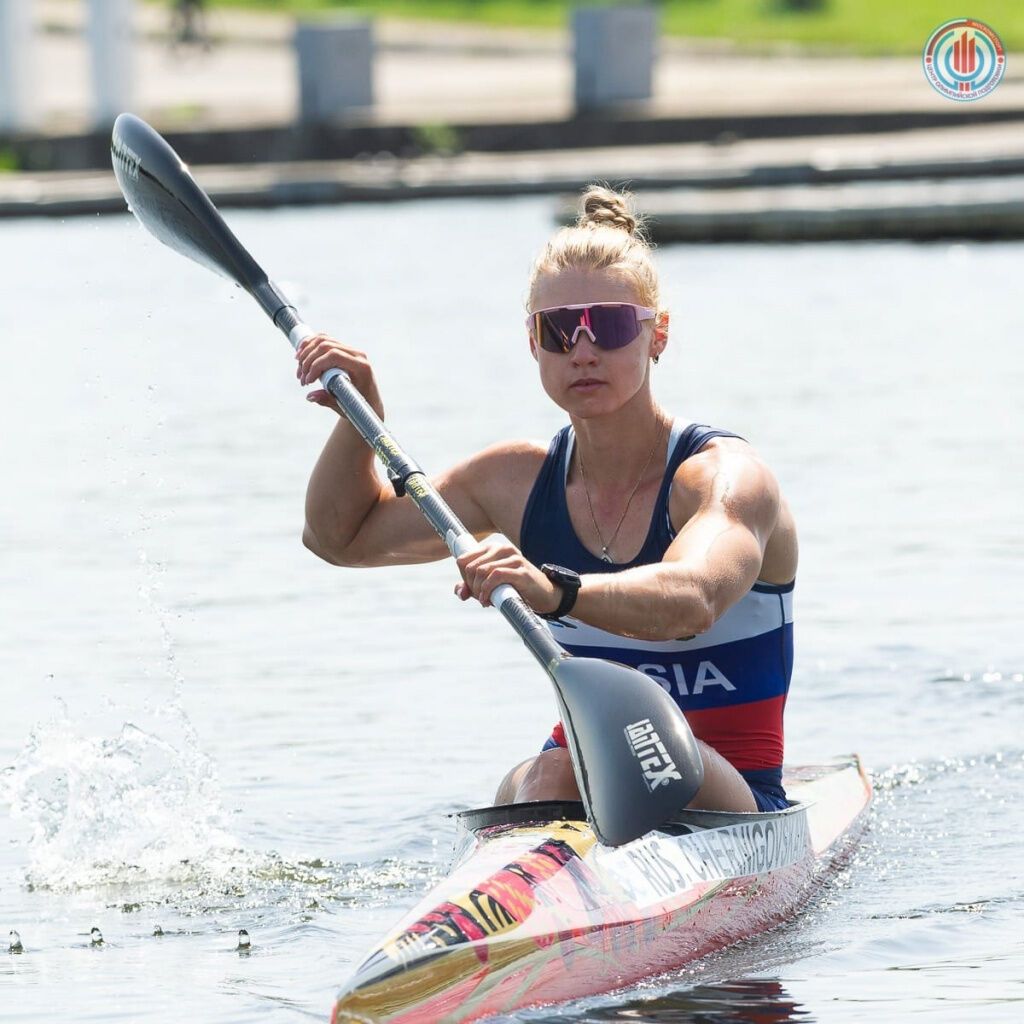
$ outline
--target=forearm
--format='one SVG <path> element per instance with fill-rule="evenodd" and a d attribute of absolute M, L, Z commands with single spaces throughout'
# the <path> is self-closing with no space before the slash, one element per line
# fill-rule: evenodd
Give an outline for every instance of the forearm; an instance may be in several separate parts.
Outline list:
<path fill-rule="evenodd" d="M 634 568 L 617 573 L 583 575 L 580 592 L 570 615 L 588 624 L 622 635 L 645 640 L 662 641 L 704 633 L 713 624 L 714 616 L 700 581 L 685 572 L 681 566 L 662 562 Z"/>
<path fill-rule="evenodd" d="M 307 547 L 322 558 L 341 564 L 345 550 L 355 537 L 366 518 L 380 498 L 382 483 L 375 470 L 375 454 L 347 419 L 341 417 L 328 439 L 311 475 L 306 493 L 303 541 Z"/>

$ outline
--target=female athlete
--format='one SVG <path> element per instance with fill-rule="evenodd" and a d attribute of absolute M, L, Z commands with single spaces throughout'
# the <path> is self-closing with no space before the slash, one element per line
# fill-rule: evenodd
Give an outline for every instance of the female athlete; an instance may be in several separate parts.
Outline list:
<path fill-rule="evenodd" d="M 455 593 L 486 605 L 496 585 L 508 583 L 548 622 L 554 636 L 570 653 L 616 660 L 647 673 L 676 699 L 697 738 L 704 764 L 704 782 L 690 807 L 735 811 L 772 810 L 787 805 L 782 785 L 783 713 L 792 667 L 792 590 L 798 559 L 794 522 L 771 471 L 746 441 L 729 432 L 671 416 L 652 397 L 651 372 L 669 342 L 669 316 L 661 306 L 652 254 L 623 195 L 595 186 L 585 192 L 577 225 L 557 231 L 535 262 L 529 285 L 527 339 L 545 392 L 569 417 L 548 447 L 527 441 L 501 442 L 465 460 L 433 480 L 439 492 L 481 545 L 457 561 L 463 579 Z M 307 493 L 304 544 L 322 559 L 340 566 L 378 566 L 436 561 L 449 551 L 411 501 L 396 496 L 375 472 L 373 452 L 343 416 L 335 427 L 313 471 Z M 556 725 L 540 753 L 512 769 L 498 788 L 497 802 L 579 799 L 561 725 Z M 343 369 L 382 419 L 385 412 L 368 356 L 330 337 L 317 334 L 297 351 L 299 382 L 311 385 L 329 368 Z M 339 411 L 327 391 L 314 390 L 309 400 Z"/>

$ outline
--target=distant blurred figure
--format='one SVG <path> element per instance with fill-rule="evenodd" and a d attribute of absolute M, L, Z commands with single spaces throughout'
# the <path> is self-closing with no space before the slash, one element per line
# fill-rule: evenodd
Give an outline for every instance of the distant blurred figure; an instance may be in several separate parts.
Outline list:
<path fill-rule="evenodd" d="M 174 43 L 187 44 L 201 44 L 205 47 L 209 47 L 209 39 L 206 33 L 205 18 L 206 0 L 175 0 L 172 15 L 172 38 Z"/>

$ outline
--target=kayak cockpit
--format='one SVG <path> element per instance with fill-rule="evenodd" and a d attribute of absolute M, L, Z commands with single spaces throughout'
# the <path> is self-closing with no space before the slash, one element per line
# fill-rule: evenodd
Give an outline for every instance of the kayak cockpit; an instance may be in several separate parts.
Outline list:
<path fill-rule="evenodd" d="M 486 830 L 535 824 L 541 825 L 555 821 L 586 823 L 584 805 L 577 801 L 538 801 L 491 806 L 466 810 L 457 814 L 456 818 L 463 827 L 476 836 Z M 677 812 L 657 830 L 676 835 L 699 830 L 719 828 L 745 823 L 761 822 L 788 817 L 807 809 L 803 802 L 791 802 L 789 807 L 782 810 L 769 812 L 732 812 L 684 809 Z"/>

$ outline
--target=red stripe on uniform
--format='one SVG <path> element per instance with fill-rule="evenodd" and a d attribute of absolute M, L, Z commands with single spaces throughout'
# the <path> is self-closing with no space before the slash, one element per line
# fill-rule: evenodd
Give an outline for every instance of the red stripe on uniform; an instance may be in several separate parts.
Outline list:
<path fill-rule="evenodd" d="M 772 698 L 729 707 L 687 712 L 685 716 L 696 738 L 709 745 L 729 761 L 737 770 L 746 771 L 777 768 L 783 761 L 783 714 L 786 696 Z M 552 731 L 551 738 L 561 747 L 567 746 L 563 725 L 560 721 Z"/>
<path fill-rule="evenodd" d="M 738 770 L 744 771 L 774 768 L 782 764 L 784 744 L 783 735 L 783 713 L 786 697 L 780 696 L 764 700 L 723 708 L 687 712 L 686 717 L 696 737 L 716 750 Z"/>

